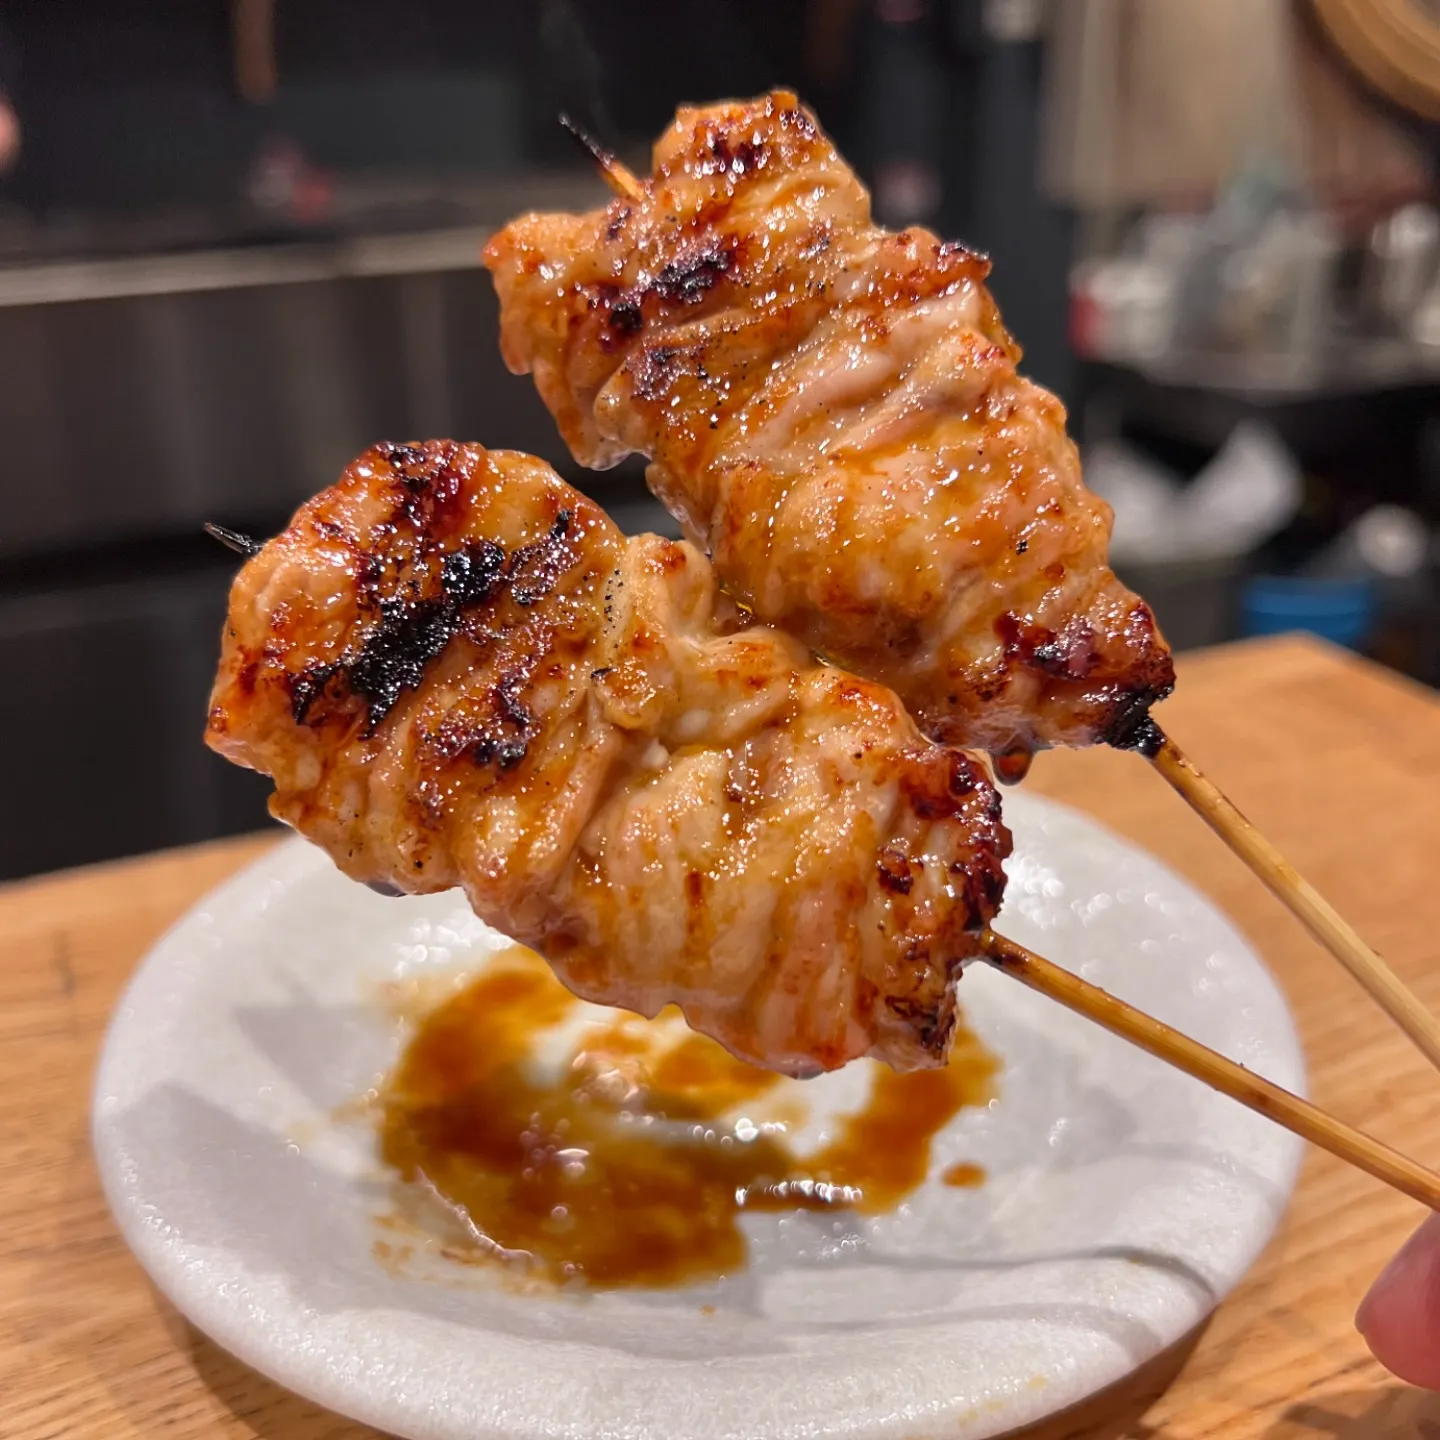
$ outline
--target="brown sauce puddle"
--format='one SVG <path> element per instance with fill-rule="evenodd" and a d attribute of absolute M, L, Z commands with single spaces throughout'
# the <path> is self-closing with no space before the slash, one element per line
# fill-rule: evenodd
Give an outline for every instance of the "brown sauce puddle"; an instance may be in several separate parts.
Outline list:
<path fill-rule="evenodd" d="M 831 1126 L 832 1137 L 816 1151 L 799 1155 L 785 1133 L 805 1117 L 778 1076 L 737 1061 L 712 1040 L 627 1016 L 586 1027 L 568 1050 L 554 1079 L 536 1063 L 536 1050 L 577 1004 L 538 957 L 518 947 L 493 961 L 479 977 L 423 1017 L 379 1099 L 381 1155 L 403 1180 L 425 1184 L 465 1221 L 466 1242 L 445 1252 L 465 1261 L 502 1263 L 529 1278 L 603 1288 L 670 1286 L 721 1277 L 745 1268 L 748 1251 L 739 1218 L 748 1211 L 847 1210 L 874 1214 L 892 1209 L 926 1179 L 933 1136 L 962 1108 L 989 1100 L 997 1061 L 966 1028 L 958 1027 L 949 1067 L 902 1076 L 874 1063 L 866 1103 Z M 979 1167 L 960 1165 L 944 1173 L 947 1184 L 979 1184 Z"/>

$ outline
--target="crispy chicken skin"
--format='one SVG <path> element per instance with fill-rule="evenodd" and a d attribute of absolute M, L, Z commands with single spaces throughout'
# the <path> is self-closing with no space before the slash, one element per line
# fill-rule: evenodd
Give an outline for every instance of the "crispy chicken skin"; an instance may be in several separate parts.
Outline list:
<path fill-rule="evenodd" d="M 897 691 L 931 737 L 1002 753 L 1123 738 L 1173 682 L 1172 660 L 1149 611 L 1109 570 L 1110 508 L 1084 488 L 1060 402 L 1016 373 L 1018 353 L 985 286 L 987 260 L 918 228 L 890 234 L 872 223 L 867 193 L 795 96 L 779 91 L 755 101 L 682 109 L 657 144 L 643 199 L 580 215 L 527 215 L 500 231 L 484 252 L 501 300 L 501 348 L 511 370 L 530 373 L 577 460 L 601 468 L 635 451 L 650 458 L 649 484 L 713 561 L 721 583 L 760 619 L 785 629 L 825 656 Z"/>
<path fill-rule="evenodd" d="M 242 568 L 234 584 L 206 740 L 225 757 L 274 777 L 273 813 L 324 848 L 353 879 L 419 894 L 461 886 L 479 915 L 543 954 L 578 995 L 652 1015 L 668 1001 L 739 1057 L 793 1074 L 813 1073 L 868 1054 L 904 1070 L 942 1062 L 953 1018 L 953 980 L 1000 901 L 1009 842 L 995 792 L 978 762 L 923 740 L 893 693 L 812 661 L 799 643 L 768 627 L 744 627 L 717 594 L 709 564 L 691 545 L 623 536 L 602 512 L 533 457 L 447 442 L 375 446 Z"/>

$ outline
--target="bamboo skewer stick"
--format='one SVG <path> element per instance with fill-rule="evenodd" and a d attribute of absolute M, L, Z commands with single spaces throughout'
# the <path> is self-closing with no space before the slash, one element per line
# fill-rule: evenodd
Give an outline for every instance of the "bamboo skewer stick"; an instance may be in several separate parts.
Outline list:
<path fill-rule="evenodd" d="M 1325 948 L 1329 949 L 1436 1067 L 1440 1066 L 1440 1024 L 1379 955 L 1369 948 L 1357 933 L 1243 816 L 1221 791 L 1200 772 L 1147 715 L 1126 745 L 1146 756 L 1167 781 Z M 586 132 L 562 115 L 560 121 L 590 156 L 614 191 L 631 202 L 644 198 L 643 186 L 634 174 Z"/>
<path fill-rule="evenodd" d="M 1325 1150 L 1435 1210 L 1440 1210 L 1440 1176 L 1324 1111 L 1016 943 L 986 929 L 980 938 L 986 961 L 995 968 L 1163 1060 Z"/>
<path fill-rule="evenodd" d="M 1435 1066 L 1440 1069 L 1440 1023 L 1384 961 L 1220 791 L 1150 719 L 1139 726 L 1134 745 L 1177 792 L 1302 923 L 1314 938 L 1338 959 Z"/>
<path fill-rule="evenodd" d="M 592 136 L 573 121 L 563 112 L 559 117 L 559 123 L 586 152 L 596 165 L 603 177 L 615 192 L 624 198 L 634 202 L 643 198 L 644 191 L 640 182 L 630 170 Z"/>

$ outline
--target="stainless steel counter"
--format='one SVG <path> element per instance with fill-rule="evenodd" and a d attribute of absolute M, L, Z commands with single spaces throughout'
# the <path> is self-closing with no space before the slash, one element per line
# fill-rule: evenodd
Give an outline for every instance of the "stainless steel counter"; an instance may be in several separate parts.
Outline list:
<path fill-rule="evenodd" d="M 571 463 L 529 381 L 508 375 L 497 352 L 497 305 L 478 256 L 493 227 L 478 225 L 419 234 L 118 259 L 65 261 L 0 268 L 0 476 L 8 501 L 0 512 L 0 559 L 192 530 L 208 517 L 248 523 L 279 517 L 335 475 L 346 460 L 374 439 L 450 435 L 533 451 L 564 467 Z M 576 203 L 573 189 L 551 203 Z"/>
<path fill-rule="evenodd" d="M 0 267 L 0 743 L 14 757 L 6 812 L 41 818 L 0 836 L 0 878 L 253 827 L 262 822 L 264 786 L 209 755 L 199 740 L 234 558 L 194 537 L 208 518 L 271 534 L 301 501 L 334 479 L 347 461 L 373 441 L 447 435 L 540 453 L 603 500 L 626 529 L 673 528 L 632 467 L 600 477 L 578 473 L 529 379 L 508 375 L 497 351 L 497 303 L 478 254 L 492 227 L 475 225 L 408 236 Z M 599 199 L 588 186 L 583 195 L 554 195 L 548 204 L 589 204 Z"/>

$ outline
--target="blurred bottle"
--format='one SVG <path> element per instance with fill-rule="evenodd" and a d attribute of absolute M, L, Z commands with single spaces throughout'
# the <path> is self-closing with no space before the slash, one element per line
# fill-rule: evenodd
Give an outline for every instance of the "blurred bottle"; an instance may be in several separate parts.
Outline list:
<path fill-rule="evenodd" d="M 1416 510 L 1429 529 L 1429 544 L 1426 568 L 1427 594 L 1423 610 L 1417 621 L 1420 658 L 1412 673 L 1430 685 L 1440 687 L 1440 416 L 1432 416 L 1422 431 L 1419 449 L 1420 482 L 1416 499 Z"/>
<path fill-rule="evenodd" d="M 1048 0 L 983 0 L 982 21 L 986 33 L 997 45 L 1027 44 L 1043 38 Z"/>
<path fill-rule="evenodd" d="M 19 52 L 12 34 L 4 24 L 0 21 L 0 178 L 13 169 L 21 154 L 21 124 L 17 99 L 17 84 L 19 77 Z"/>
<path fill-rule="evenodd" d="M 1344 648 L 1360 649 L 1373 632 L 1375 617 L 1375 590 L 1367 579 L 1310 577 L 1293 575 L 1255 576 L 1244 589 L 1241 601 L 1241 633 L 1245 636 L 1264 636 L 1302 631 L 1316 635 Z"/>
<path fill-rule="evenodd" d="M 876 0 L 862 43 L 859 133 L 867 136 L 875 213 L 880 223 L 893 228 L 934 222 L 941 209 L 943 194 L 941 159 L 945 136 L 946 74 L 936 43 L 929 0 Z"/>
<path fill-rule="evenodd" d="M 1349 579 L 1367 577 L 1381 584 L 1405 584 L 1423 572 L 1428 554 L 1428 531 L 1422 519 L 1411 510 L 1393 504 L 1378 504 L 1372 506 L 1304 567 L 1303 573 L 1318 578 Z"/>
<path fill-rule="evenodd" d="M 1434 590 L 1431 568 L 1431 533 L 1423 518 L 1412 510 L 1390 504 L 1373 505 L 1301 566 L 1296 574 L 1256 578 L 1247 590 L 1243 606 L 1247 634 L 1260 634 L 1302 628 L 1363 653 L 1406 674 L 1423 675 L 1427 668 Z"/>
<path fill-rule="evenodd" d="M 244 197 L 259 211 L 273 215 L 290 225 L 307 228 L 322 224 L 330 216 L 333 188 L 329 175 L 312 165 L 298 145 L 286 137 L 271 137 L 261 146 L 243 180 Z"/>
<path fill-rule="evenodd" d="M 1430 678 L 1436 583 L 1431 563 L 1432 533 L 1417 513 L 1395 505 L 1373 506 L 1348 532 L 1357 560 L 1373 576 L 1378 611 L 1366 651 L 1374 659 L 1404 673 L 1423 679 Z"/>
<path fill-rule="evenodd" d="M 1423 306 L 1440 265 L 1440 216 L 1427 204 L 1411 204 L 1396 211 L 1373 228 L 1363 258 L 1360 285 L 1362 314 L 1373 329 L 1382 333 L 1405 333 L 1411 330 Z"/>

